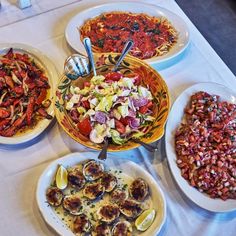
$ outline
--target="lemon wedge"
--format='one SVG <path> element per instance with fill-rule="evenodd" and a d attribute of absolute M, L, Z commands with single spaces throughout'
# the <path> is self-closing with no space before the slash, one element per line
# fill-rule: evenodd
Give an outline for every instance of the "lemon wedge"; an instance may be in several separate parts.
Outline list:
<path fill-rule="evenodd" d="M 56 176 L 56 186 L 60 189 L 62 190 L 66 188 L 68 184 L 68 173 L 66 169 L 66 168 L 61 165 L 60 165 L 57 171 Z"/>
<path fill-rule="evenodd" d="M 146 230 L 150 227 L 153 222 L 155 218 L 155 214 L 156 214 L 154 209 L 147 209 L 149 210 L 145 210 L 135 221 L 135 225 L 137 229 L 137 230 L 141 231 L 145 231 Z"/>

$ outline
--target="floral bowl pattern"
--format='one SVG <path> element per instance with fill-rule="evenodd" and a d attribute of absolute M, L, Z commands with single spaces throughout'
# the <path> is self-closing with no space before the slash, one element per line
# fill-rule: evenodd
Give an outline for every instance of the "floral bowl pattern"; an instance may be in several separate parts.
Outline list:
<path fill-rule="evenodd" d="M 158 140 L 163 136 L 164 132 L 164 128 L 170 108 L 170 101 L 169 94 L 167 86 L 165 82 L 157 71 L 141 60 L 135 58 L 131 56 L 126 56 L 125 60 L 121 64 L 118 69 L 122 73 L 125 75 L 131 73 L 137 73 L 141 76 L 142 84 L 150 90 L 154 98 L 155 107 L 153 110 L 155 119 L 152 125 L 148 128 L 148 132 L 140 140 L 146 143 L 151 143 Z M 97 144 L 92 142 L 86 137 L 80 133 L 78 129 L 73 122 L 67 112 L 65 108 L 65 97 L 70 87 L 71 83 L 78 83 L 79 80 L 85 80 L 83 78 L 76 80 L 71 80 L 64 75 L 63 75 L 60 80 L 56 90 L 55 109 L 56 117 L 59 123 L 67 134 L 72 138 L 79 143 L 92 149 L 101 150 L 104 144 Z M 120 54 L 116 53 L 100 53 L 98 54 L 94 54 L 94 59 L 95 61 L 97 74 L 104 74 L 109 72 L 114 66 L 119 58 Z M 132 149 L 141 145 L 134 141 L 130 140 L 123 145 L 109 144 L 108 151 L 123 151 Z"/>

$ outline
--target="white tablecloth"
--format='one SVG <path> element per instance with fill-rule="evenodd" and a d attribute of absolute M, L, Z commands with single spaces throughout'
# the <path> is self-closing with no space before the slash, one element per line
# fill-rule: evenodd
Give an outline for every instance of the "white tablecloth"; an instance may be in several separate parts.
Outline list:
<path fill-rule="evenodd" d="M 0 146 L 0 236 L 56 235 L 46 224 L 42 218 L 37 207 L 35 196 L 35 191 L 38 178 L 44 169 L 51 161 L 64 155 L 76 151 L 82 152 L 88 150 L 67 136 L 56 123 L 34 142 L 17 148 L 11 148 L 1 145 Z M 102 1 L 82 1 L 50 0 L 33 1 L 33 8 L 20 12 L 14 5 L 10 6 L 13 1 L 2 0 L 3 7 L 0 11 L 0 42 L 29 44 L 45 53 L 55 64 L 59 72 L 62 72 L 64 60 L 72 51 L 65 41 L 64 30 L 69 20 L 79 11 L 93 5 L 100 3 Z M 221 235 L 234 236 L 236 231 L 236 212 L 225 214 L 216 214 L 208 212 L 198 207 L 184 196 L 176 184 L 171 174 L 167 163 L 163 138 L 158 145 L 160 150 L 155 157 L 141 148 L 123 153 L 117 153 L 116 156 L 124 156 L 140 164 L 152 174 L 163 189 L 167 202 L 167 220 L 159 235 L 197 236 L 201 235 L 208 236 Z M 148 0 L 144 2 L 160 5 L 180 15 L 187 23 L 191 32 L 191 42 L 186 52 L 176 59 L 162 65 L 154 66 L 164 78 L 170 90 L 172 101 L 186 88 L 198 82 L 217 82 L 234 89 L 236 88 L 236 81 L 235 77 L 173 0 Z M 26 11 L 33 13 L 26 16 Z M 13 14 L 17 11 L 17 15 Z"/>

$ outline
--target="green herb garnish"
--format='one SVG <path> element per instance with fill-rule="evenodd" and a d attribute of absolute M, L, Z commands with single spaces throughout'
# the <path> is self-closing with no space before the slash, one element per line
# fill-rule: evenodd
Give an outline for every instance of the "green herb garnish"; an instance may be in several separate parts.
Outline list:
<path fill-rule="evenodd" d="M 99 48 L 103 48 L 104 44 L 104 39 L 98 39 L 97 41 L 97 45 Z"/>

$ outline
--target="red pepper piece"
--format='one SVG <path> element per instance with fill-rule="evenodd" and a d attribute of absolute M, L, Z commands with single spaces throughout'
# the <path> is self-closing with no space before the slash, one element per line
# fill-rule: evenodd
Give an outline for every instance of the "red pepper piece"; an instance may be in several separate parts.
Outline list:
<path fill-rule="evenodd" d="M 12 89 L 14 88 L 14 83 L 11 77 L 10 76 L 6 76 L 4 77 L 7 85 Z"/>
<path fill-rule="evenodd" d="M 37 111 L 39 114 L 47 119 L 52 119 L 53 117 L 47 113 L 45 109 L 41 108 L 40 107 Z"/>
<path fill-rule="evenodd" d="M 9 124 L 10 120 L 8 119 L 3 119 L 5 120 L 1 120 L 0 123 L 0 132 L 2 130 Z"/>
<path fill-rule="evenodd" d="M 0 109 L 0 118 L 6 118 L 10 116 L 11 112 L 5 109 L 1 108 Z"/>
<path fill-rule="evenodd" d="M 42 103 L 46 98 L 47 94 L 47 90 L 44 88 L 42 88 L 38 97 L 36 100 L 36 104 L 38 105 L 42 104 Z"/>
<path fill-rule="evenodd" d="M 26 111 L 26 116 L 27 124 L 30 125 L 31 123 L 33 113 L 34 109 L 35 101 L 33 97 L 31 97 L 30 96 L 29 101 Z"/>

